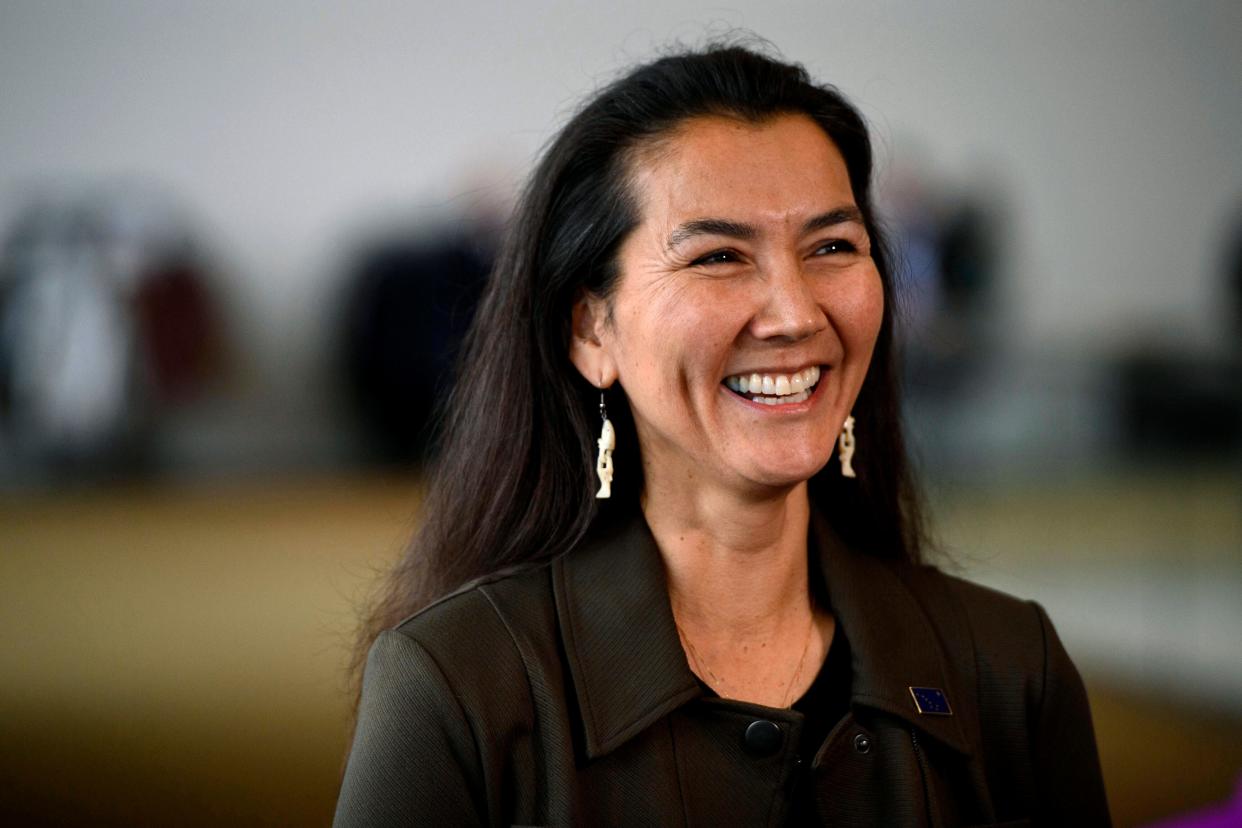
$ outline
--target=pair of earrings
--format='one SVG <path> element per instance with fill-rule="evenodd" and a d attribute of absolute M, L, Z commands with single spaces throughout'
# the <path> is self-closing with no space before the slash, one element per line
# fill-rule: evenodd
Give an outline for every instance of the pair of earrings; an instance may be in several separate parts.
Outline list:
<path fill-rule="evenodd" d="M 600 487 L 595 496 L 598 499 L 608 499 L 611 495 L 611 484 L 614 476 L 613 455 L 616 444 L 615 429 L 608 418 L 604 394 L 601 389 L 599 407 L 602 423 L 600 436 L 597 442 L 598 450 L 596 470 L 600 481 Z M 855 478 L 856 474 L 851 462 L 856 448 L 854 432 L 855 420 L 851 414 L 845 420 L 842 431 L 838 439 L 838 456 L 841 466 L 841 475 L 847 478 Z"/>

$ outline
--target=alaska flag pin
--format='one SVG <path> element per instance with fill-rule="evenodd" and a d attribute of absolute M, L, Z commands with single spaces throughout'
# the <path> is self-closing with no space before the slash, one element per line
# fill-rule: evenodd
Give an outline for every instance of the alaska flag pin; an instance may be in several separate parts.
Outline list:
<path fill-rule="evenodd" d="M 944 692 L 940 688 L 926 687 L 916 687 L 912 686 L 908 688 L 911 694 L 918 712 L 925 715 L 937 715 L 952 716 L 953 714 Z"/>

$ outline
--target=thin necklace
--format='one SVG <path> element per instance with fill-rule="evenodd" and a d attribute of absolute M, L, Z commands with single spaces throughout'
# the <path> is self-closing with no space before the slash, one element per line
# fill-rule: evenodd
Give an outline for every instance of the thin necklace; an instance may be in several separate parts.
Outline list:
<path fill-rule="evenodd" d="M 695 672 L 701 676 L 706 674 L 712 685 L 727 689 L 730 683 L 725 680 L 703 662 L 693 644 L 686 635 L 679 624 L 675 622 L 679 636 L 689 656 Z M 791 697 L 792 691 L 802 673 L 815 625 L 813 603 L 810 609 L 810 618 L 804 643 L 796 668 L 788 683 L 782 696 L 780 707 L 785 708 L 789 707 L 793 701 Z"/>

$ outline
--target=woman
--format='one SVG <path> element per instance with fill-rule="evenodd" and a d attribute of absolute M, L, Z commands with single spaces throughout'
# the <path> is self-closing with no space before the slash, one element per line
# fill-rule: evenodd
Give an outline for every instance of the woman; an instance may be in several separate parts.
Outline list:
<path fill-rule="evenodd" d="M 900 436 L 893 363 L 892 275 L 870 201 L 870 141 L 860 116 L 834 89 L 813 84 L 803 70 L 738 47 L 671 56 L 637 69 L 594 97 L 554 140 L 530 181 L 469 338 L 419 536 L 373 617 L 356 734 L 338 805 L 337 824 L 968 825 L 996 822 L 1107 825 L 1108 818 L 1084 688 L 1042 609 L 920 566 L 920 532 Z"/>

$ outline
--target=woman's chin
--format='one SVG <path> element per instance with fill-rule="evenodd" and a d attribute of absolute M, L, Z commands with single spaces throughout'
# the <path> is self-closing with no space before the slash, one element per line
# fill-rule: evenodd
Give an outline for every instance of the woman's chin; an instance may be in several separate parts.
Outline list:
<path fill-rule="evenodd" d="M 767 464 L 754 466 L 740 471 L 739 477 L 755 489 L 773 491 L 789 490 L 804 484 L 821 471 L 828 462 L 828 458 L 809 458 L 804 462 L 786 462 L 778 464 Z"/>

